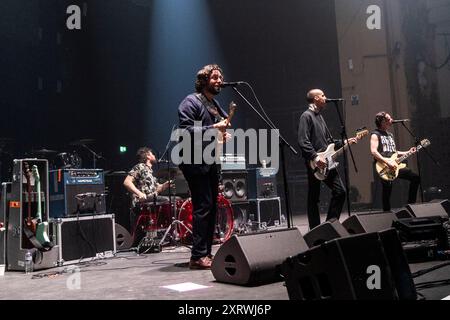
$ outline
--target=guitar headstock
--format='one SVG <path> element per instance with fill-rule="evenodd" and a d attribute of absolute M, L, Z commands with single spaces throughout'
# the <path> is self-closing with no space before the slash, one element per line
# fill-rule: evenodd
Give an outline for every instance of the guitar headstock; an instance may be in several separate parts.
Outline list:
<path fill-rule="evenodd" d="M 423 139 L 422 141 L 421 139 L 419 146 L 423 148 L 427 147 L 432 143 L 427 139 Z"/>
<path fill-rule="evenodd" d="M 356 130 L 356 138 L 359 139 L 360 139 L 369 134 L 369 130 L 365 127 L 363 127 Z"/>
<path fill-rule="evenodd" d="M 35 180 L 38 181 L 39 181 L 40 178 L 38 169 L 37 165 L 33 165 L 31 170 Z"/>
<path fill-rule="evenodd" d="M 233 101 L 231 101 L 229 105 L 229 118 L 232 118 L 234 114 L 237 107 L 236 103 Z"/>
<path fill-rule="evenodd" d="M 31 177 L 31 172 L 28 162 L 23 162 L 23 170 L 24 174 L 27 178 Z"/>

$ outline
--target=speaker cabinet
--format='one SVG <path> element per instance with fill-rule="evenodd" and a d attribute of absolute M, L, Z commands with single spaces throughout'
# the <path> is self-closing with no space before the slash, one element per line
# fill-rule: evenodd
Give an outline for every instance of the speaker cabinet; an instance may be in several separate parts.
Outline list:
<path fill-rule="evenodd" d="M 409 204 L 404 207 L 411 212 L 413 216 L 418 218 L 423 217 L 431 217 L 438 216 L 447 219 L 449 218 L 449 213 L 444 207 L 443 203 L 446 201 L 435 201 L 426 203 L 416 204 Z"/>
<path fill-rule="evenodd" d="M 317 226 L 304 235 L 304 238 L 309 247 L 316 246 L 328 241 L 338 238 L 349 236 L 350 234 L 338 220 L 333 221 L 328 221 L 321 224 Z"/>
<path fill-rule="evenodd" d="M 342 224 L 345 228 L 351 234 L 357 234 L 364 233 L 375 232 L 387 229 L 392 227 L 393 222 L 399 220 L 395 214 L 389 212 L 387 213 L 377 213 L 359 214 L 353 215 L 347 218 Z"/>
<path fill-rule="evenodd" d="M 401 250 L 401 246 L 395 230 L 391 229 L 390 234 L 382 238 L 378 233 L 366 233 L 332 240 L 324 243 L 296 256 L 287 258 L 281 266 L 282 273 L 285 278 L 289 297 L 292 300 L 379 300 L 416 299 L 415 290 L 409 267 Z M 385 252 L 384 245 L 396 247 L 387 256 Z M 394 253 L 399 254 L 399 259 L 389 260 Z"/>
<path fill-rule="evenodd" d="M 247 193 L 247 170 L 242 170 L 234 171 L 222 171 L 221 175 L 222 179 L 223 188 L 224 188 L 223 194 L 226 199 L 233 202 L 238 202 L 247 201 L 248 198 Z"/>
<path fill-rule="evenodd" d="M 234 235 L 220 247 L 215 256 L 212 265 L 212 273 L 216 280 L 220 282 L 242 285 L 257 285 L 279 281 L 281 280 L 279 266 L 287 257 L 294 255 L 309 249 L 301 234 L 297 228 L 290 228 L 252 234 L 238 235 Z"/>

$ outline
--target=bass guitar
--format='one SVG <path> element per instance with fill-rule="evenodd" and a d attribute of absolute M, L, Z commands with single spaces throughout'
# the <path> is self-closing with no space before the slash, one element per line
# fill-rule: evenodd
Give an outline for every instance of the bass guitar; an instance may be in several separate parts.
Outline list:
<path fill-rule="evenodd" d="M 382 159 L 386 160 L 392 163 L 392 161 L 396 163 L 396 169 L 391 169 L 386 163 L 379 161 L 376 162 L 376 170 L 380 177 L 382 179 L 386 181 L 391 181 L 395 180 L 398 176 L 399 170 L 405 168 L 406 164 L 401 162 L 403 162 L 415 152 L 410 152 L 410 151 L 399 157 L 397 152 L 392 155 L 391 157 Z M 420 143 L 416 148 L 417 152 L 423 148 L 427 147 L 432 143 L 427 139 L 423 139 Z"/>
<path fill-rule="evenodd" d="M 322 160 L 326 162 L 326 167 L 322 168 L 317 167 L 314 161 L 312 159 L 309 163 L 311 168 L 314 172 L 314 176 L 319 180 L 325 180 L 328 175 L 329 171 L 336 168 L 340 164 L 335 159 L 347 148 L 349 144 L 346 144 L 342 147 L 335 151 L 335 144 L 333 143 L 327 146 L 325 151 L 318 153 L 318 155 Z M 369 131 L 364 127 L 357 130 L 356 133 L 355 138 L 359 140 L 363 138 L 364 136 L 368 135 Z"/>
<path fill-rule="evenodd" d="M 36 202 L 37 200 L 37 210 L 35 219 L 36 229 L 36 240 L 43 246 L 47 246 L 51 243 L 48 234 L 48 221 L 43 221 L 42 216 L 42 206 L 41 191 L 41 187 L 40 178 L 37 166 L 33 164 L 32 169 L 32 173 L 35 180 L 36 189 L 37 197 Z"/>

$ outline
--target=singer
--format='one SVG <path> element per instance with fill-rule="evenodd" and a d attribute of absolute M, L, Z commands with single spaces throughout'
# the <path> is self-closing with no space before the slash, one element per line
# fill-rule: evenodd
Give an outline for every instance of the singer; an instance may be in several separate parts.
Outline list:
<path fill-rule="evenodd" d="M 225 131 L 229 123 L 225 120 L 228 116 L 214 97 L 220 93 L 223 82 L 223 71 L 217 64 L 209 64 L 198 71 L 195 83 L 196 92 L 189 95 L 182 101 L 178 108 L 179 128 L 188 130 L 191 135 L 192 147 L 192 158 L 190 163 L 181 163 L 179 167 L 187 181 L 191 194 L 193 209 L 193 243 L 189 265 L 189 269 L 210 269 L 213 257 L 211 253 L 216 218 L 218 189 L 218 169 L 216 163 L 210 164 L 203 163 L 197 164 L 193 160 L 194 152 L 203 152 L 209 141 L 195 141 L 194 129 L 204 131 L 211 128 L 217 129 L 223 132 L 226 141 L 232 136 Z M 195 122 L 201 122 L 201 126 L 194 126 Z"/>
<path fill-rule="evenodd" d="M 334 140 L 320 112 L 326 107 L 327 99 L 323 91 L 319 89 L 313 89 L 308 92 L 306 99 L 309 104 L 307 110 L 303 112 L 299 120 L 298 131 L 298 141 L 307 170 L 308 180 L 308 188 L 307 211 L 310 230 L 321 223 L 318 202 L 319 204 L 321 180 L 316 179 L 313 170 L 308 163 L 313 160 L 318 168 L 324 168 L 327 164 L 325 159 L 321 159 L 318 153 L 326 150 L 329 144 L 335 143 L 335 150 L 342 146 L 341 140 Z M 324 182 L 332 192 L 332 199 L 331 199 L 326 220 L 335 219 L 339 219 L 346 196 L 345 188 L 336 168 L 330 170 Z M 357 142 L 357 138 L 351 138 L 347 141 L 353 144 Z"/>
<path fill-rule="evenodd" d="M 156 162 L 156 158 L 150 148 L 146 147 L 140 147 L 136 154 L 138 162 L 129 172 L 123 183 L 125 188 L 131 193 L 132 206 L 130 210 L 130 224 L 135 244 L 140 241 L 142 235 L 136 235 L 136 223 L 140 210 L 140 205 L 145 202 L 151 202 L 156 200 L 159 194 L 168 188 L 170 181 L 166 181 L 164 184 L 159 184 L 153 174 L 152 165 Z"/>
<path fill-rule="evenodd" d="M 382 200 L 383 210 L 387 212 L 391 210 L 391 206 L 390 199 L 392 191 L 392 181 L 386 181 L 380 178 L 375 169 L 376 161 L 384 163 L 391 169 L 395 170 L 399 164 L 389 158 L 396 152 L 399 157 L 409 152 L 415 153 L 417 148 L 413 147 L 406 151 L 397 151 L 393 134 L 387 130 L 392 126 L 394 120 L 392 118 L 390 114 L 385 111 L 381 111 L 375 115 L 375 124 L 377 128 L 371 134 L 370 150 L 372 155 L 374 158 L 374 182 L 381 181 L 382 187 Z M 399 169 L 398 178 L 407 180 L 410 182 L 408 199 L 408 203 L 415 203 L 420 182 L 419 176 L 408 168 Z"/>

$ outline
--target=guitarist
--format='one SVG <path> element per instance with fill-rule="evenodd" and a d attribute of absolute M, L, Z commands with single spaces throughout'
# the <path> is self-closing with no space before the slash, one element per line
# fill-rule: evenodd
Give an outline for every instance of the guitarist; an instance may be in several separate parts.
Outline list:
<path fill-rule="evenodd" d="M 189 265 L 190 269 L 210 269 L 212 261 L 211 251 L 213 240 L 217 207 L 218 185 L 219 184 L 217 163 L 207 164 L 202 157 L 200 164 L 194 161 L 194 154 L 203 154 L 203 150 L 210 143 L 206 141 L 196 141 L 194 132 L 203 133 L 209 129 L 216 129 L 222 131 L 225 142 L 232 136 L 224 130 L 231 125 L 227 119 L 228 115 L 220 106 L 218 101 L 213 98 L 220 93 L 223 82 L 223 71 L 217 64 L 211 64 L 203 67 L 197 74 L 195 84 L 196 92 L 189 95 L 181 102 L 178 109 L 179 127 L 188 131 L 191 135 L 191 159 L 186 163 L 182 162 L 179 166 L 185 177 L 191 193 L 193 208 L 193 243 Z"/>
<path fill-rule="evenodd" d="M 312 169 L 308 163 L 313 160 L 316 166 L 324 169 L 327 163 L 318 156 L 318 152 L 324 151 L 330 143 L 335 143 L 335 149 L 341 148 L 342 144 L 340 140 L 333 140 L 333 139 L 321 114 L 327 103 L 325 93 L 319 89 L 312 89 L 307 94 L 308 108 L 300 117 L 298 128 L 298 141 L 307 170 L 308 178 L 308 188 L 307 211 L 310 230 L 320 224 L 319 202 L 321 181 L 316 178 Z M 339 219 L 346 196 L 345 188 L 337 170 L 332 168 L 323 182 L 332 190 L 332 195 L 326 220 L 334 219 Z M 351 138 L 347 141 L 351 143 L 357 143 L 357 138 Z"/>
<path fill-rule="evenodd" d="M 395 142 L 393 134 L 388 131 L 392 126 L 393 120 L 390 114 L 384 111 L 381 111 L 375 115 L 375 124 L 377 128 L 371 134 L 370 149 L 374 159 L 374 167 L 377 161 L 384 163 L 391 169 L 395 170 L 397 166 L 397 162 L 387 159 L 391 157 L 396 151 L 399 157 L 409 152 L 415 153 L 417 148 L 413 147 L 408 151 L 397 151 Z M 420 182 L 419 176 L 408 168 L 404 168 L 399 170 L 398 178 L 410 181 L 408 200 L 408 203 L 415 203 Z M 392 181 L 387 181 L 380 178 L 375 169 L 374 170 L 375 179 L 380 179 L 382 186 L 382 202 L 384 211 L 391 211 L 391 206 L 390 200 L 392 189 Z"/>

